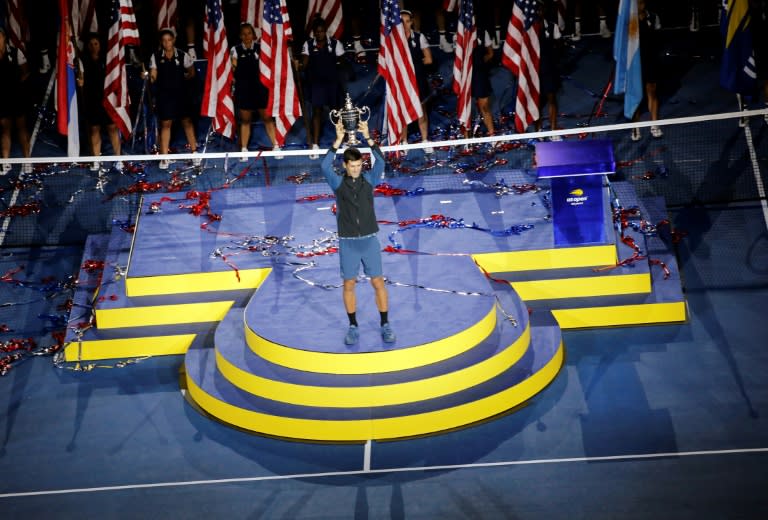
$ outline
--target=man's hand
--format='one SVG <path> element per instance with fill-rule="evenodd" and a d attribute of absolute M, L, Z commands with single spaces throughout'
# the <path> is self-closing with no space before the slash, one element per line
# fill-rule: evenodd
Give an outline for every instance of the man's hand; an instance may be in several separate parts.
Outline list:
<path fill-rule="evenodd" d="M 345 131 L 340 117 L 339 119 L 335 124 L 336 138 L 332 146 L 333 148 L 338 149 L 340 146 L 345 136 Z"/>
<path fill-rule="evenodd" d="M 368 127 L 368 123 L 369 122 L 360 120 L 358 124 L 358 130 L 366 141 L 370 139 L 369 129 Z"/>

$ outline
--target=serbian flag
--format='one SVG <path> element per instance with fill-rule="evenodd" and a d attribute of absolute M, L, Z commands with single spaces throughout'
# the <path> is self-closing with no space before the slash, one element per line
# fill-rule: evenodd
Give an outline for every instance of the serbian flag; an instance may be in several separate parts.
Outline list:
<path fill-rule="evenodd" d="M 75 49 L 71 35 L 71 26 L 67 0 L 59 0 L 59 9 L 61 21 L 60 28 L 57 61 L 57 86 L 56 90 L 57 114 L 57 128 L 60 134 L 68 136 L 67 155 L 71 157 L 79 156 L 80 152 L 78 117 L 75 72 Z"/>

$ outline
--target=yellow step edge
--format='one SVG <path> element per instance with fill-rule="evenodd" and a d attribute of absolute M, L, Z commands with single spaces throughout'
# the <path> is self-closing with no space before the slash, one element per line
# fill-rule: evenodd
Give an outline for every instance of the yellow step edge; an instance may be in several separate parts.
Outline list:
<path fill-rule="evenodd" d="M 647 294 L 651 292 L 651 277 L 649 273 L 639 273 L 641 274 L 618 275 L 606 277 L 580 277 L 543 280 L 519 281 L 509 282 L 520 298 L 525 301 L 601 296 L 608 296 L 630 294 Z"/>
<path fill-rule="evenodd" d="M 618 306 L 610 306 L 570 309 L 559 309 L 551 311 L 561 329 L 575 329 L 630 325 L 669 323 L 681 323 L 687 321 L 687 307 L 685 301 L 676 302 L 641 304 Z"/>
<path fill-rule="evenodd" d="M 234 301 L 221 301 L 219 302 L 207 302 L 123 308 L 115 309 L 104 309 L 95 311 L 97 327 L 102 329 L 181 324 L 200 323 L 221 321 L 234 303 Z"/>
<path fill-rule="evenodd" d="M 64 350 L 64 357 L 66 362 L 86 361 L 106 359 L 128 358 L 150 356 L 185 354 L 197 334 L 176 335 L 112 339 L 96 340 L 89 340 L 69 343 Z"/>
<path fill-rule="evenodd" d="M 218 369 L 229 382 L 245 391 L 264 398 L 297 405 L 338 408 L 352 408 L 394 405 L 410 403 L 455 393 L 477 385 L 489 380 L 511 367 L 523 356 L 530 344 L 530 323 L 518 338 L 501 352 L 477 364 L 449 373 L 429 378 L 401 383 L 375 386 L 337 387 L 300 385 L 264 378 L 245 371 L 232 364 L 216 350 L 216 361 Z"/>
<path fill-rule="evenodd" d="M 473 259 L 489 273 L 510 272 L 597 266 L 608 265 L 615 265 L 617 258 L 615 244 L 603 245 L 574 247 L 488 253 L 481 253 L 472 255 Z"/>
<path fill-rule="evenodd" d="M 561 342 L 554 356 L 544 367 L 520 383 L 500 392 L 476 401 L 445 409 L 420 414 L 382 419 L 354 420 L 317 420 L 280 417 L 243 409 L 217 399 L 205 392 L 187 375 L 187 387 L 189 395 L 202 409 L 223 422 L 254 432 L 288 438 L 321 441 L 345 442 L 394 439 L 429 434 L 469 425 L 500 414 L 525 402 L 545 388 L 556 376 L 563 364 L 564 348 Z"/>
<path fill-rule="evenodd" d="M 261 268 L 257 269 L 245 269 L 235 272 L 234 270 L 224 271 L 140 277 L 126 277 L 125 283 L 126 287 L 126 295 L 130 297 L 208 292 L 219 291 L 249 289 L 255 289 L 259 287 L 271 272 L 272 268 Z"/>
<path fill-rule="evenodd" d="M 477 323 L 450 337 L 413 347 L 377 352 L 351 353 L 330 353 L 302 350 L 298 348 L 289 348 L 262 338 L 245 325 L 246 342 L 257 355 L 275 364 L 302 371 L 335 374 L 365 374 L 391 372 L 414 368 L 445 360 L 469 350 L 487 337 L 496 326 L 496 306 L 492 305 L 488 313 Z"/>

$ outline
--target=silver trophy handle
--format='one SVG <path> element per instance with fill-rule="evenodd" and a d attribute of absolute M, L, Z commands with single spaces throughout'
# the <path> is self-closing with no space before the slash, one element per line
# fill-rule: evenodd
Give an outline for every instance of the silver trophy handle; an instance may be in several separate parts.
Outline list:
<path fill-rule="evenodd" d="M 361 108 L 353 105 L 350 94 L 347 92 L 343 107 L 339 109 L 334 109 L 329 112 L 329 119 L 336 126 L 340 120 L 346 133 L 348 144 L 355 146 L 361 144 L 356 135 L 360 121 L 368 122 L 371 112 L 369 107 L 365 106 Z M 361 119 L 364 114 L 366 115 L 366 119 Z"/>

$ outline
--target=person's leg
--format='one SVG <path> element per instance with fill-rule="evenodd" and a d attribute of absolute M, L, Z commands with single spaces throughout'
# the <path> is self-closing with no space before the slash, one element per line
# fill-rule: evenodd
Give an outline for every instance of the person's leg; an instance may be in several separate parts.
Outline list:
<path fill-rule="evenodd" d="M 558 128 L 557 120 L 558 114 L 558 109 L 557 98 L 555 93 L 548 93 L 546 96 L 548 106 L 548 110 L 550 126 L 550 130 L 557 130 Z"/>
<path fill-rule="evenodd" d="M 119 133 L 115 124 L 110 124 L 106 126 L 108 135 L 113 151 L 113 155 L 121 155 L 121 141 Z"/>
<path fill-rule="evenodd" d="M 490 97 L 477 98 L 477 106 L 485 125 L 487 129 L 488 135 L 495 135 L 495 129 L 494 125 L 493 118 L 490 108 Z"/>
<path fill-rule="evenodd" d="M 182 117 L 181 121 L 184 132 L 191 151 L 194 152 L 197 150 L 197 143 L 194 126 L 190 117 Z"/>
<path fill-rule="evenodd" d="M 171 132 L 172 120 L 159 120 L 160 127 L 159 136 L 159 146 L 160 154 L 167 154 L 169 150 L 170 138 Z"/>
<path fill-rule="evenodd" d="M 323 109 L 319 106 L 314 106 L 312 112 L 312 134 L 311 139 L 313 145 L 319 145 L 319 140 L 321 135 L 322 121 Z"/>
<path fill-rule="evenodd" d="M 418 119 L 418 123 L 421 136 L 424 142 L 428 141 L 428 128 L 427 107 L 422 103 L 422 116 Z"/>
<path fill-rule="evenodd" d="M 656 83 L 648 83 L 645 85 L 646 89 L 646 95 L 650 117 L 653 122 L 658 120 L 659 103 L 657 94 Z M 661 127 L 655 125 L 650 128 L 651 135 L 656 138 L 662 137 L 663 133 Z"/>
<path fill-rule="evenodd" d="M 388 294 L 384 280 L 383 276 L 377 276 L 371 278 L 371 284 L 375 292 L 375 300 L 377 308 L 380 312 L 388 312 Z"/>
<path fill-rule="evenodd" d="M 240 109 L 238 113 L 240 121 L 239 128 L 239 142 L 241 149 L 247 149 L 250 140 L 251 134 L 252 115 L 252 111 Z"/>
<path fill-rule="evenodd" d="M 392 343 L 396 341 L 396 336 L 388 320 L 388 294 L 383 276 L 375 276 L 371 278 L 371 285 L 373 286 L 375 293 L 375 301 L 380 314 L 381 319 L 380 323 L 381 327 L 381 334 L 382 338 L 385 343 Z"/>
<path fill-rule="evenodd" d="M 2 154 L 2 158 L 9 158 L 11 149 L 11 122 L 10 118 L 5 118 L 0 118 L 0 149 Z"/>
<path fill-rule="evenodd" d="M 343 280 L 343 300 L 346 312 L 349 314 L 356 313 L 356 278 Z"/>
<path fill-rule="evenodd" d="M 100 125 L 89 125 L 89 135 L 91 147 L 91 151 L 92 155 L 97 157 L 101 155 L 101 146 L 102 142 L 101 135 L 101 129 Z"/>
<path fill-rule="evenodd" d="M 273 147 L 277 147 L 278 145 L 276 134 L 276 128 L 275 121 L 273 117 L 269 115 L 266 109 L 259 109 L 259 113 L 261 120 L 264 125 L 265 131 Z"/>
<path fill-rule="evenodd" d="M 650 119 L 654 121 L 658 119 L 658 112 L 659 104 L 657 94 L 657 83 L 646 83 L 645 88 L 647 99 L 648 108 L 650 115 Z"/>
<path fill-rule="evenodd" d="M 88 125 L 89 137 L 91 148 L 91 154 L 97 157 L 101 155 L 101 125 Z M 91 171 L 100 171 L 100 163 L 98 159 L 90 166 Z"/>
<path fill-rule="evenodd" d="M 31 147 L 29 131 L 28 130 L 25 116 L 22 115 L 15 118 L 16 130 L 23 157 L 27 158 L 31 156 Z"/>

